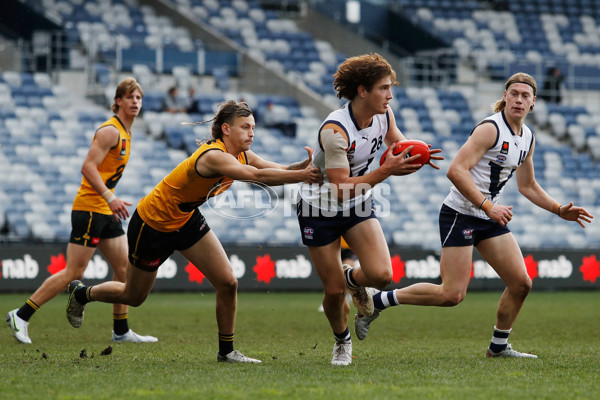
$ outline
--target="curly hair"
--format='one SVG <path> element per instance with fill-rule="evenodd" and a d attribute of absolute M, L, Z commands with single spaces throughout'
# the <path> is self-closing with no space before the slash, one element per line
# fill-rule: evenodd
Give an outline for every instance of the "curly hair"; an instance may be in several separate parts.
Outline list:
<path fill-rule="evenodd" d="M 376 53 L 347 58 L 338 68 L 335 74 L 333 75 L 334 79 L 333 86 L 337 93 L 337 97 L 341 99 L 344 98 L 352 101 L 358 94 L 358 87 L 363 84 L 369 92 L 379 80 L 387 76 L 391 78 L 393 85 L 397 85 L 396 74 L 392 67 L 383 57 Z"/>
<path fill-rule="evenodd" d="M 119 107 L 116 100 L 119 98 L 122 98 L 136 90 L 138 90 L 143 98 L 144 95 L 141 87 L 138 82 L 134 78 L 130 77 L 131 78 L 127 78 L 120 82 L 116 89 L 113 103 L 111 107 L 113 113 L 117 114 L 119 110 Z"/>

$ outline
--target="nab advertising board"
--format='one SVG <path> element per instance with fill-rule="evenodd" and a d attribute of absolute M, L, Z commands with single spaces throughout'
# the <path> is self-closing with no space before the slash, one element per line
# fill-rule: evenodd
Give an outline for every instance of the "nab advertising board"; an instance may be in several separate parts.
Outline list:
<path fill-rule="evenodd" d="M 254 247 L 227 246 L 226 250 L 234 273 L 238 280 L 240 290 L 255 291 L 278 290 L 303 290 L 308 291 L 321 290 L 322 286 L 306 249 L 302 247 Z M 527 271 L 532 280 L 534 290 L 600 290 L 600 261 L 595 251 L 524 251 L 523 255 Z M 65 268 L 66 264 L 66 245 L 50 246 L 16 246 L 0 247 L 0 292 L 33 291 L 49 276 Z M 390 251 L 393 277 L 390 287 L 402 287 L 419 282 L 441 283 L 439 255 L 430 252 L 392 247 Z M 176 253 L 159 268 L 154 291 L 195 291 L 212 290 L 212 286 L 200 271 L 179 254 Z M 500 290 L 504 288 L 504 284 L 493 269 L 475 253 L 469 288 L 473 290 Z M 85 270 L 84 279 L 85 284 L 95 284 L 112 279 L 112 268 L 97 251 Z"/>

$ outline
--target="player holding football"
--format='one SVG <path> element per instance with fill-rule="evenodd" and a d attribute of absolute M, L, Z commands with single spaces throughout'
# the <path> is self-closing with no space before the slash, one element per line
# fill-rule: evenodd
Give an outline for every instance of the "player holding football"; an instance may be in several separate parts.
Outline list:
<path fill-rule="evenodd" d="M 311 149 L 307 148 L 310 158 L 286 167 L 263 159 L 250 150 L 254 135 L 255 121 L 251 110 L 245 102 L 228 101 L 222 105 L 213 120 L 212 129 L 212 140 L 204 143 L 187 159 L 182 162 L 141 200 L 128 226 L 129 258 L 126 283 L 108 282 L 95 286 L 86 287 L 79 281 L 70 282 L 67 312 L 68 320 L 75 328 L 82 324 L 85 304 L 91 301 L 100 301 L 108 303 L 123 303 L 138 307 L 144 302 L 153 287 L 159 266 L 176 250 L 202 272 L 216 290 L 216 313 L 219 343 L 217 360 L 221 362 L 261 363 L 261 361 L 247 356 L 234 349 L 233 342 L 237 300 L 237 280 L 233 273 L 229 260 L 218 238 L 211 230 L 198 208 L 210 198 L 227 190 L 235 180 L 254 181 L 269 185 L 278 185 L 301 182 L 317 183 L 322 181 L 322 176 L 318 169 L 310 165 Z"/>
<path fill-rule="evenodd" d="M 334 85 L 339 97 L 349 100 L 342 108 L 331 113 L 320 127 L 312 163 L 321 170 L 326 178 L 324 185 L 301 184 L 297 213 L 303 242 L 308 247 L 312 261 L 324 287 L 323 308 L 334 334 L 335 340 L 331 364 L 336 365 L 349 365 L 352 360 L 352 346 L 348 323 L 349 306 L 345 300 L 346 287 L 350 291 L 355 305 L 361 313 L 369 315 L 373 312 L 373 303 L 366 286 L 385 287 L 392 280 L 392 268 L 388 246 L 380 225 L 374 213 L 371 188 L 392 175 L 405 175 L 413 173 L 421 168 L 423 164 L 412 164 L 420 155 L 405 158 L 412 149 L 412 145 L 395 157 L 387 157 L 381 167 L 369 173 L 369 166 L 383 142 L 394 151 L 396 142 L 406 140 L 396 125 L 393 112 L 389 106 L 392 96 L 392 88 L 396 83 L 396 74 L 387 61 L 376 53 L 350 58 L 343 62 L 334 75 Z M 343 266 L 340 257 L 340 239 L 342 235 L 359 260 L 360 267 Z M 431 156 L 435 160 L 443 160 L 441 156 Z M 442 151 L 438 150 L 431 150 L 432 155 Z M 440 169 L 432 163 L 428 162 L 433 168 Z"/>
<path fill-rule="evenodd" d="M 97 248 L 101 251 L 113 269 L 115 280 L 124 282 L 127 262 L 127 241 L 120 221 L 130 216 L 126 206 L 132 205 L 114 196 L 115 188 L 128 162 L 130 153 L 131 127 L 142 106 L 143 91 L 135 79 L 129 78 L 122 81 L 116 89 L 112 110 L 115 114 L 96 131 L 88 153 L 81 170 L 83 175 L 81 186 L 74 200 L 72 211 L 72 230 L 66 253 L 66 268 L 47 278 L 21 308 L 10 311 L 7 315 L 7 321 L 16 339 L 23 343 L 31 343 L 28 333 L 29 320 L 40 307 L 66 289 L 69 283 L 75 279 L 81 279 L 88 264 Z M 117 342 L 157 342 L 156 337 L 139 335 L 128 328 L 127 304 L 115 304 L 113 308 L 113 326 L 112 341 Z"/>
<path fill-rule="evenodd" d="M 513 216 L 512 207 L 498 202 L 506 183 L 515 172 L 519 191 L 534 204 L 569 221 L 575 221 L 585 228 L 584 222 L 590 223 L 593 216 L 583 208 L 574 206 L 572 202 L 561 205 L 547 194 L 535 179 L 533 157 L 536 142 L 533 133 L 524 123 L 527 115 L 534 110 L 537 88 L 534 78 L 524 73 L 517 73 L 510 77 L 505 85 L 504 97 L 492 107 L 495 113 L 478 124 L 451 164 L 447 175 L 454 185 L 442 205 L 439 218 L 440 234 L 442 244 L 441 265 L 442 284 L 418 283 L 405 288 L 374 294 L 375 312 L 370 316 L 356 315 L 355 326 L 357 335 L 361 340 L 366 337 L 370 324 L 384 308 L 401 304 L 436 306 L 455 306 L 464 299 L 469 281 L 474 246 L 507 285 L 498 305 L 496 322 L 491 342 L 486 352 L 486 357 L 538 358 L 536 355 L 518 352 L 508 343 L 509 334 L 532 285 L 518 244 L 507 226 Z"/>

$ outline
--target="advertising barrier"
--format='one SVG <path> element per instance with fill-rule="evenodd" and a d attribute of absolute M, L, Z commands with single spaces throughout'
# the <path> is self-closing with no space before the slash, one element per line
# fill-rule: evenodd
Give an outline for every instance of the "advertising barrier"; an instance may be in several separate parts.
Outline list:
<path fill-rule="evenodd" d="M 305 247 L 231 246 L 225 246 L 235 275 L 239 282 L 239 291 L 320 291 L 322 286 Z M 527 271 L 533 282 L 533 290 L 600 290 L 600 262 L 596 251 L 568 250 L 534 251 L 522 250 Z M 0 292 L 32 292 L 49 276 L 65 268 L 66 244 L 58 245 L 0 246 Z M 394 279 L 388 288 L 402 287 L 419 282 L 441 283 L 439 254 L 422 250 L 391 247 L 390 251 Z M 212 287 L 202 273 L 177 252 L 159 268 L 154 291 L 212 291 Z M 469 290 L 503 290 L 504 284 L 492 268 L 475 253 Z M 90 285 L 112 279 L 112 270 L 98 250 L 86 269 L 83 282 Z"/>

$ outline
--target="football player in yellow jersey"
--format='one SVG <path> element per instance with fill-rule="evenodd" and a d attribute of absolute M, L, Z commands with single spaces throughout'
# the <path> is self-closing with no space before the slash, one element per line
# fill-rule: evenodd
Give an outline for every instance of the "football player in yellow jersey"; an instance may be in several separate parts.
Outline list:
<path fill-rule="evenodd" d="M 31 343 L 28 333 L 28 324 L 31 317 L 40 307 L 66 289 L 69 283 L 75 279 L 81 279 L 88 264 L 98 247 L 113 269 L 115 280 L 124 282 L 126 276 L 127 256 L 127 241 L 120 220 L 130 217 L 127 208 L 131 204 L 116 197 L 113 192 L 128 161 L 130 149 L 131 127 L 142 106 L 143 91 L 135 79 L 129 78 L 122 81 L 116 89 L 112 110 L 115 115 L 103 124 L 96 132 L 81 170 L 83 175 L 81 186 L 74 201 L 72 211 L 72 230 L 66 254 L 66 268 L 47 278 L 21 308 L 10 311 L 6 317 L 16 339 L 23 343 Z M 123 304 L 115 304 L 113 308 L 113 329 L 112 340 L 116 342 L 157 342 L 156 337 L 139 335 L 128 328 L 127 316 L 128 306 Z"/>
<path fill-rule="evenodd" d="M 323 177 L 317 168 L 311 166 L 312 149 L 306 147 L 309 157 L 304 161 L 284 166 L 263 159 L 250 150 L 254 136 L 255 120 L 251 110 L 245 102 L 228 101 L 222 105 L 214 118 L 211 130 L 213 140 L 200 144 L 199 148 L 161 181 L 138 205 L 128 227 L 129 257 L 126 283 L 113 281 L 89 287 L 76 280 L 69 285 L 70 296 L 67 307 L 67 316 L 73 326 L 82 324 L 84 305 L 91 301 L 100 301 L 110 303 L 123 303 L 138 307 L 144 302 L 154 284 L 159 266 L 176 250 L 202 272 L 216 290 L 216 312 L 219 341 L 218 361 L 227 362 L 258 363 L 262 361 L 245 356 L 233 348 L 238 283 L 224 249 L 198 209 L 208 198 L 225 191 L 233 180 L 252 181 L 270 185 L 303 182 L 315 183 L 322 182 Z"/>

